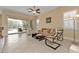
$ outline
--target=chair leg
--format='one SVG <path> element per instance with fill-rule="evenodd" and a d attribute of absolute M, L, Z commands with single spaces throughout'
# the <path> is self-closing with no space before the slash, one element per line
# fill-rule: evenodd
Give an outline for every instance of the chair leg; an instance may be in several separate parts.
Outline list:
<path fill-rule="evenodd" d="M 58 45 L 55 47 L 52 46 L 47 43 L 47 41 L 49 40 L 45 39 L 45 44 L 49 47 L 55 50 L 61 45 L 62 44 L 60 44 L 56 42 L 51 42 Z"/>

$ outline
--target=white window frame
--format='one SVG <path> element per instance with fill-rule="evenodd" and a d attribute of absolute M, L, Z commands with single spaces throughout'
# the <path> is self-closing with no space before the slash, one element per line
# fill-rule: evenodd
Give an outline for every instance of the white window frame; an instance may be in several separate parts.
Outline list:
<path fill-rule="evenodd" d="M 76 10 L 72 10 L 72 11 L 65 12 L 64 15 L 64 29 L 68 29 L 73 30 L 74 28 L 74 19 L 75 21 L 76 22 L 76 20 L 74 18 L 74 17 L 77 13 L 77 11 Z M 76 24 L 75 22 L 75 26 Z"/>

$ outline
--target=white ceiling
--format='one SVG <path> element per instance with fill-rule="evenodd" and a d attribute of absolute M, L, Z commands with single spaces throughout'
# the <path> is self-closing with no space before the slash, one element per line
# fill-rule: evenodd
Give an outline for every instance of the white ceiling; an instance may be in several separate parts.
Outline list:
<path fill-rule="evenodd" d="M 0 9 L 9 9 L 15 11 L 17 11 L 23 13 L 27 15 L 33 15 L 27 11 L 27 9 L 32 8 L 34 7 L 32 6 L 0 6 Z M 58 7 L 59 6 L 38 6 L 35 8 L 40 8 L 40 14 L 42 14 L 54 9 Z"/>

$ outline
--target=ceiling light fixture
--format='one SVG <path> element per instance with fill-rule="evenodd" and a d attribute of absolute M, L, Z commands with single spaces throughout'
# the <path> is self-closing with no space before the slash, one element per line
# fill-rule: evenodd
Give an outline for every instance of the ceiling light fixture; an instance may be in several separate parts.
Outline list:
<path fill-rule="evenodd" d="M 39 15 L 40 13 L 40 9 L 38 7 L 37 9 L 35 5 L 33 8 L 29 8 L 28 11 L 29 12 L 33 13 L 33 15 Z"/>

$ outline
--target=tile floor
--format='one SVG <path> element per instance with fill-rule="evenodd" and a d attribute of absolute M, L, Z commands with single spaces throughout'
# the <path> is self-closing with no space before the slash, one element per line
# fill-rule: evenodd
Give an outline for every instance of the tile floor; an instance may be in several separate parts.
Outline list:
<path fill-rule="evenodd" d="M 65 39 L 61 42 L 58 42 L 62 44 L 61 45 L 57 50 L 54 50 L 49 47 L 45 45 L 44 40 L 39 42 L 39 41 L 35 39 L 30 36 L 29 36 L 25 33 L 21 34 L 18 34 L 10 35 L 9 34 L 8 39 L 9 40 L 5 39 L 6 40 L 2 51 L 4 53 L 68 53 L 69 52 L 69 48 L 71 44 L 71 41 Z"/>

